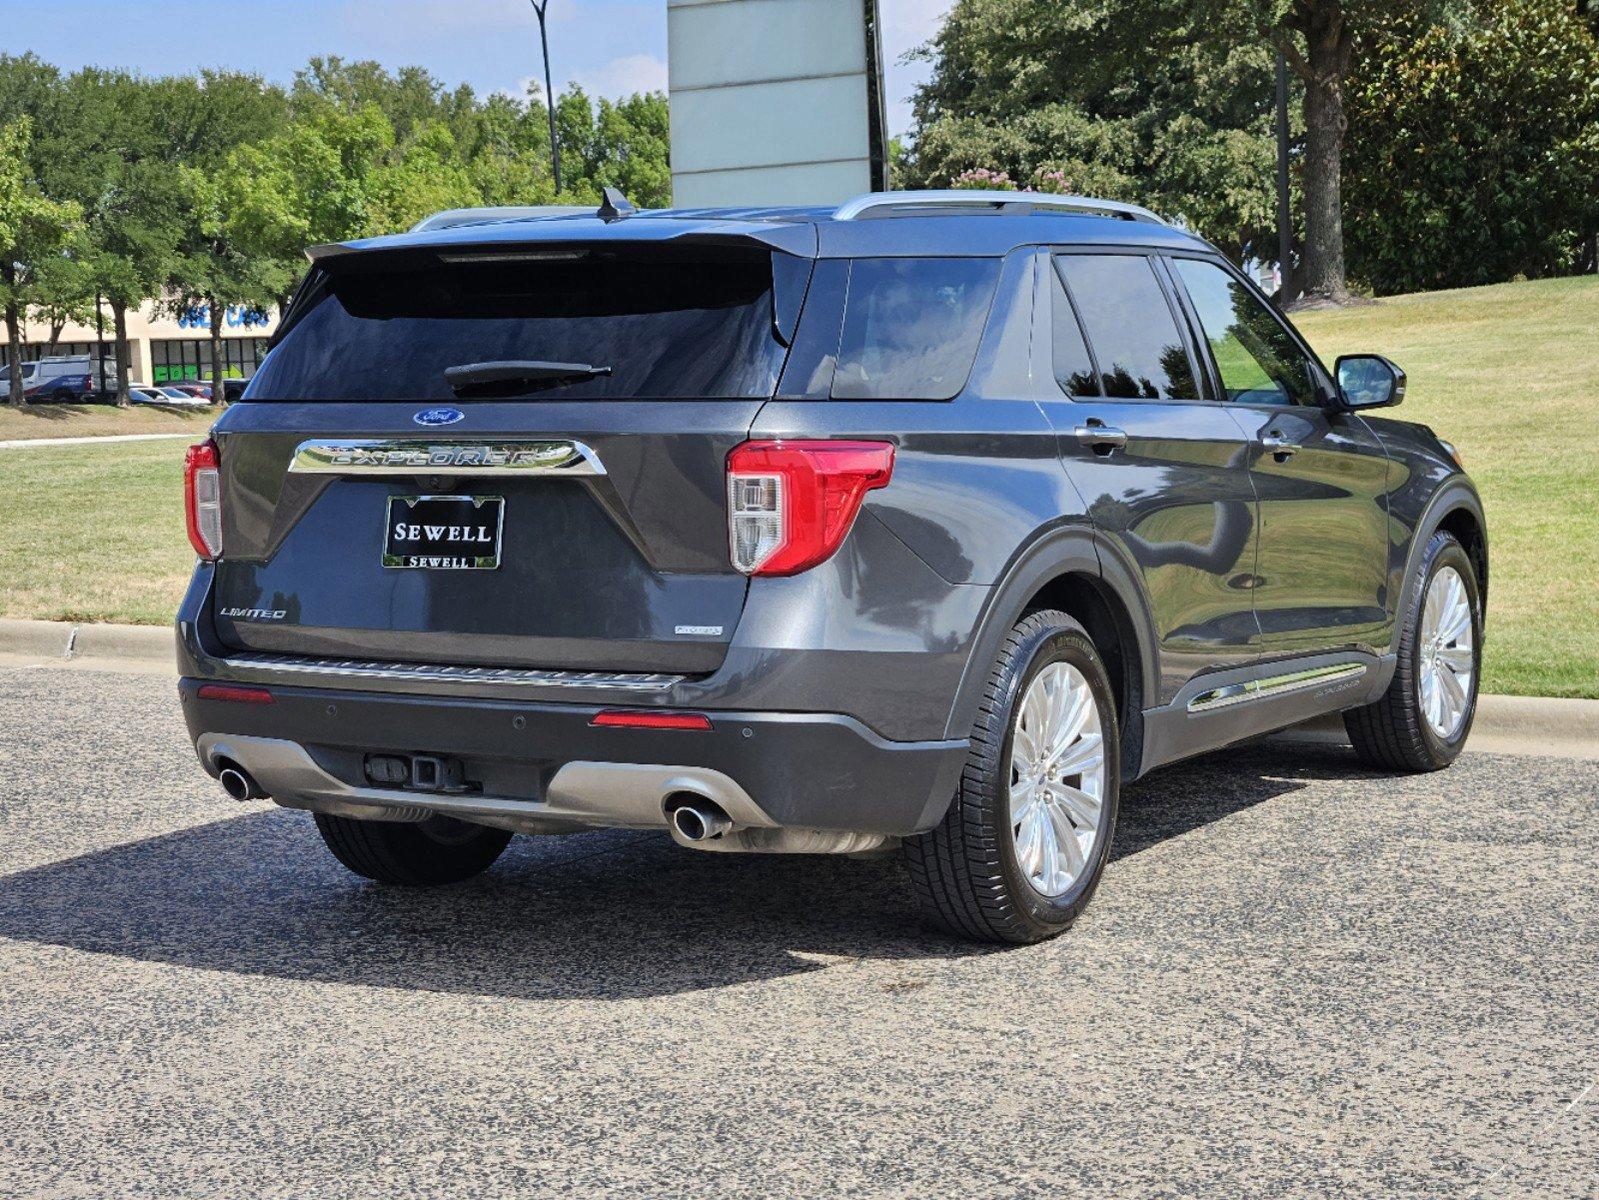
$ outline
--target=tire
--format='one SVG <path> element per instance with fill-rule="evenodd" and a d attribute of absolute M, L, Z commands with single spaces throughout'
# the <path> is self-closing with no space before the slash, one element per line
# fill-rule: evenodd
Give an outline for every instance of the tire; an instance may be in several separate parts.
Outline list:
<path fill-rule="evenodd" d="M 61 390 L 53 394 L 52 398 L 52 402 L 56 404 L 69 404 L 76 403 L 78 398 L 70 391 Z"/>
<path fill-rule="evenodd" d="M 510 831 L 471 824 L 439 815 L 420 822 L 389 822 L 353 819 L 316 813 L 315 823 L 327 847 L 342 864 L 356 874 L 386 884 L 415 887 L 429 887 L 459 882 L 481 873 L 496 861 L 512 837 Z"/>
<path fill-rule="evenodd" d="M 1374 703 L 1344 713 L 1345 727 L 1361 763 L 1376 769 L 1401 772 L 1428 772 L 1448 767 L 1458 755 L 1469 737 L 1481 678 L 1482 610 L 1476 573 L 1467 552 L 1453 535 L 1442 531 L 1434 533 L 1426 546 L 1418 572 L 1419 580 L 1404 615 L 1394 676 L 1385 694 Z M 1466 691 L 1464 710 L 1452 732 L 1440 734 L 1424 710 L 1424 657 L 1429 651 L 1423 627 L 1426 601 L 1439 575 L 1450 570 L 1461 582 L 1469 608 L 1471 676 Z"/>
<path fill-rule="evenodd" d="M 1117 815 L 1120 777 L 1120 747 L 1113 693 L 1102 661 L 1084 628 L 1062 612 L 1048 610 L 1031 613 L 1012 629 L 989 675 L 958 792 L 941 824 L 926 834 L 907 839 L 903 850 L 912 883 L 931 921 L 958 936 L 983 941 L 1026 944 L 1045 940 L 1066 930 L 1089 902 L 1109 855 Z M 1066 887 L 1056 894 L 1036 886 L 1017 843 L 1028 844 L 1025 823 L 1018 838 L 1012 820 L 1013 768 L 1028 760 L 1026 733 L 1020 750 L 1017 741 L 1022 708 L 1036 680 L 1057 663 L 1069 668 L 1050 675 L 1086 684 L 1100 729 L 1099 808 L 1093 839 Z M 1058 825 L 1043 817 L 1038 838 L 1053 838 L 1057 850 L 1066 845 Z M 1064 790 L 1080 794 L 1092 785 L 1089 773 L 1068 774 L 1078 785 Z M 1071 748 L 1087 745 L 1086 736 Z"/>

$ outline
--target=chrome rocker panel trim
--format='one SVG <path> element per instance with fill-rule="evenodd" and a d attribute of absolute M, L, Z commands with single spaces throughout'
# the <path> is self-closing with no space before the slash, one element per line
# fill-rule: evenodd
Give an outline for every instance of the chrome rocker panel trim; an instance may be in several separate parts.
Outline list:
<path fill-rule="evenodd" d="M 1366 675 L 1368 668 L 1364 663 L 1345 663 L 1312 668 L 1240 682 L 1202 692 L 1191 699 L 1186 706 L 1189 713 L 1211 711 L 1243 703 L 1285 695 L 1337 682 L 1356 679 Z"/>

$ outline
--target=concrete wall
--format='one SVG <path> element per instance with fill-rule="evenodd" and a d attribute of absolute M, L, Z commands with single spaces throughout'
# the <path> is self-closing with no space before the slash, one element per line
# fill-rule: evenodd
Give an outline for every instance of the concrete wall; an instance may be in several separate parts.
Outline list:
<path fill-rule="evenodd" d="M 668 64 L 674 204 L 679 207 L 813 203 L 835 203 L 873 188 L 872 154 L 881 154 L 880 64 L 875 46 L 869 47 L 865 0 L 668 0 Z M 874 148 L 873 107 L 879 127 Z"/>

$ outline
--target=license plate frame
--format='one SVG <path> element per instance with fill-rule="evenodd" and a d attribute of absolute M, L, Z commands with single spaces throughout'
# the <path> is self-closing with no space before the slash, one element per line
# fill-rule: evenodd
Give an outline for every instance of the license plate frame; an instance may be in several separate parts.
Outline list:
<path fill-rule="evenodd" d="M 387 499 L 380 563 L 387 569 L 436 570 L 495 570 L 501 564 L 505 500 L 501 495 L 390 495 Z"/>

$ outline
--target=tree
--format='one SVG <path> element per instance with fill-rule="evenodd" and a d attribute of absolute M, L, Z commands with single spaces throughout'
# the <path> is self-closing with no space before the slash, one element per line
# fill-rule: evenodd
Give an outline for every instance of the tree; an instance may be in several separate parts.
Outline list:
<path fill-rule="evenodd" d="M 271 136 L 286 117 L 286 97 L 257 76 L 232 72 L 206 71 L 200 77 L 159 80 L 153 86 L 167 132 L 162 139 L 173 146 L 177 175 L 178 240 L 167 274 L 164 306 L 177 313 L 199 310 L 206 314 L 209 331 L 213 404 L 222 402 L 225 371 L 222 334 L 225 314 L 234 305 L 264 310 L 289 288 L 292 277 L 278 257 L 259 253 L 249 239 L 236 239 L 228 208 L 233 189 L 222 181 L 232 154 L 241 144 Z"/>
<path fill-rule="evenodd" d="M 21 318 L 29 304 L 41 298 L 35 289 L 40 277 L 40 267 L 58 255 L 82 217 L 76 205 L 56 201 L 45 196 L 32 176 L 32 124 L 26 117 L 0 128 L 0 296 L 6 329 L 10 403 L 19 405 L 25 402 L 21 365 Z"/>
<path fill-rule="evenodd" d="M 1045 0 L 957 0 L 945 26 L 922 53 L 934 63 L 933 77 L 916 95 L 917 140 L 912 171 L 925 180 L 984 165 L 1024 177 L 1042 166 L 1061 169 L 1085 189 L 1153 204 L 1180 215 L 1234 255 L 1251 244 L 1265 260 L 1275 258 L 1264 236 L 1276 225 L 1271 206 L 1272 57 L 1280 49 L 1303 86 L 1304 143 L 1298 160 L 1305 234 L 1301 282 L 1311 302 L 1347 300 L 1342 223 L 1344 96 L 1362 34 L 1399 12 L 1447 13 L 1471 0 L 1104 0 L 1093 5 Z"/>
<path fill-rule="evenodd" d="M 934 64 L 931 80 L 914 97 L 917 139 L 900 172 L 909 182 L 941 187 L 965 171 L 987 167 L 1029 184 L 1044 173 L 1060 176 L 1081 192 L 1144 203 L 1182 219 L 1236 257 L 1265 243 L 1275 227 L 1272 181 L 1272 51 L 1258 35 L 1194 37 L 1185 7 L 1114 0 L 1103 6 L 1060 5 L 1049 0 L 959 0 L 939 33 L 920 53 Z"/>
<path fill-rule="evenodd" d="M 1580 268 L 1585 241 L 1599 220 L 1599 38 L 1575 7 L 1564 0 L 1493 0 L 1471 22 L 1441 24 L 1410 13 L 1383 22 L 1367 34 L 1358 50 L 1367 66 L 1347 98 L 1351 131 L 1345 208 L 1351 271 L 1381 293 L 1463 286 L 1569 272 Z"/>
<path fill-rule="evenodd" d="M 49 164 L 44 186 L 51 196 L 76 202 L 83 211 L 85 236 L 81 256 L 86 279 L 111 308 L 118 368 L 117 403 L 128 404 L 132 365 L 126 314 L 149 300 L 161 300 L 181 235 L 181 203 L 172 118 L 160 108 L 164 95 L 152 81 L 123 72 L 86 68 L 65 79 L 54 113 L 48 150 L 41 146 L 40 161 Z"/>

